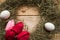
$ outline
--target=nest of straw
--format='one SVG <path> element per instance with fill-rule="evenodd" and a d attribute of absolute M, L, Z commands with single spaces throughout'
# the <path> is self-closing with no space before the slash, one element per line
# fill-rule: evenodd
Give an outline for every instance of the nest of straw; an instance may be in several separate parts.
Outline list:
<path fill-rule="evenodd" d="M 41 20 L 39 24 L 37 25 L 40 26 L 36 28 L 38 29 L 33 33 L 30 35 L 30 39 L 28 40 L 52 40 L 52 39 L 54 35 L 54 34 L 59 33 L 60 29 L 59 28 L 60 24 L 59 26 L 60 22 L 59 24 L 60 20 L 59 22 L 60 18 L 59 20 L 60 16 L 59 18 L 60 15 L 58 11 L 56 10 L 59 10 L 55 7 L 57 6 L 54 2 L 54 0 L 6 0 L 5 2 L 0 5 L 0 12 L 4 10 L 9 10 L 11 13 L 11 17 L 10 18 L 5 20 L 1 19 L 0 20 L 0 40 L 4 40 L 5 30 L 4 30 L 7 22 L 11 19 L 15 19 L 16 22 L 16 13 L 17 15 L 16 10 L 19 6 L 25 5 L 28 6 L 37 6 L 40 10 L 39 9 L 40 12 Z M 46 23 L 47 22 L 51 22 L 55 24 L 56 26 L 56 28 L 54 32 L 47 32 L 44 28 L 44 23 Z"/>

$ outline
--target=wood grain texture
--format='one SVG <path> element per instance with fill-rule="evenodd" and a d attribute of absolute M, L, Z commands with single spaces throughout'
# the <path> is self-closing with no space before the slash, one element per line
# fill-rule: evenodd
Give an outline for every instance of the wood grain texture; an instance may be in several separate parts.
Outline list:
<path fill-rule="evenodd" d="M 34 7 L 33 7 L 23 6 L 25 7 L 21 7 L 19 10 L 18 8 L 17 15 L 21 15 L 16 17 L 18 18 L 17 19 L 21 21 L 25 24 L 24 30 L 26 30 L 31 33 L 32 33 L 36 30 L 37 26 L 38 23 L 39 25 L 40 17 L 39 15 L 38 17 L 39 13 L 38 8 Z M 19 22 L 18 20 L 17 22 Z"/>

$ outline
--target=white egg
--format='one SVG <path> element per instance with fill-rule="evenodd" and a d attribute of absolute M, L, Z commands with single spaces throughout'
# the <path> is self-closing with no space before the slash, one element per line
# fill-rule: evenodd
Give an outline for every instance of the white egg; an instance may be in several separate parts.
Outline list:
<path fill-rule="evenodd" d="M 1 12 L 0 17 L 0 18 L 4 19 L 8 19 L 10 16 L 10 12 L 7 10 L 5 10 Z"/>
<path fill-rule="evenodd" d="M 49 31 L 53 31 L 55 29 L 55 25 L 53 23 L 47 22 L 49 23 L 45 23 L 45 29 Z"/>

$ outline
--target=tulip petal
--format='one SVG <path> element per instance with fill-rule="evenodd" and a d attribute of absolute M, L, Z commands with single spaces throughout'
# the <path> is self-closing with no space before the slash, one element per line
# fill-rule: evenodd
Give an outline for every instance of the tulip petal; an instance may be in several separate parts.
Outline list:
<path fill-rule="evenodd" d="M 6 26 L 5 31 L 12 29 L 12 27 L 13 27 L 15 23 L 13 19 L 9 21 Z"/>

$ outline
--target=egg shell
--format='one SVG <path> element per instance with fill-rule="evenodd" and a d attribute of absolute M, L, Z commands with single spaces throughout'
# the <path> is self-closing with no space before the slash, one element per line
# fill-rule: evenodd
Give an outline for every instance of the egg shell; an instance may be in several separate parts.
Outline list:
<path fill-rule="evenodd" d="M 45 29 L 49 31 L 51 31 L 55 30 L 55 25 L 53 23 L 47 22 L 49 23 L 45 23 Z"/>
<path fill-rule="evenodd" d="M 4 19 L 8 19 L 10 16 L 10 12 L 7 10 L 5 10 L 1 12 L 0 17 L 0 18 Z"/>

